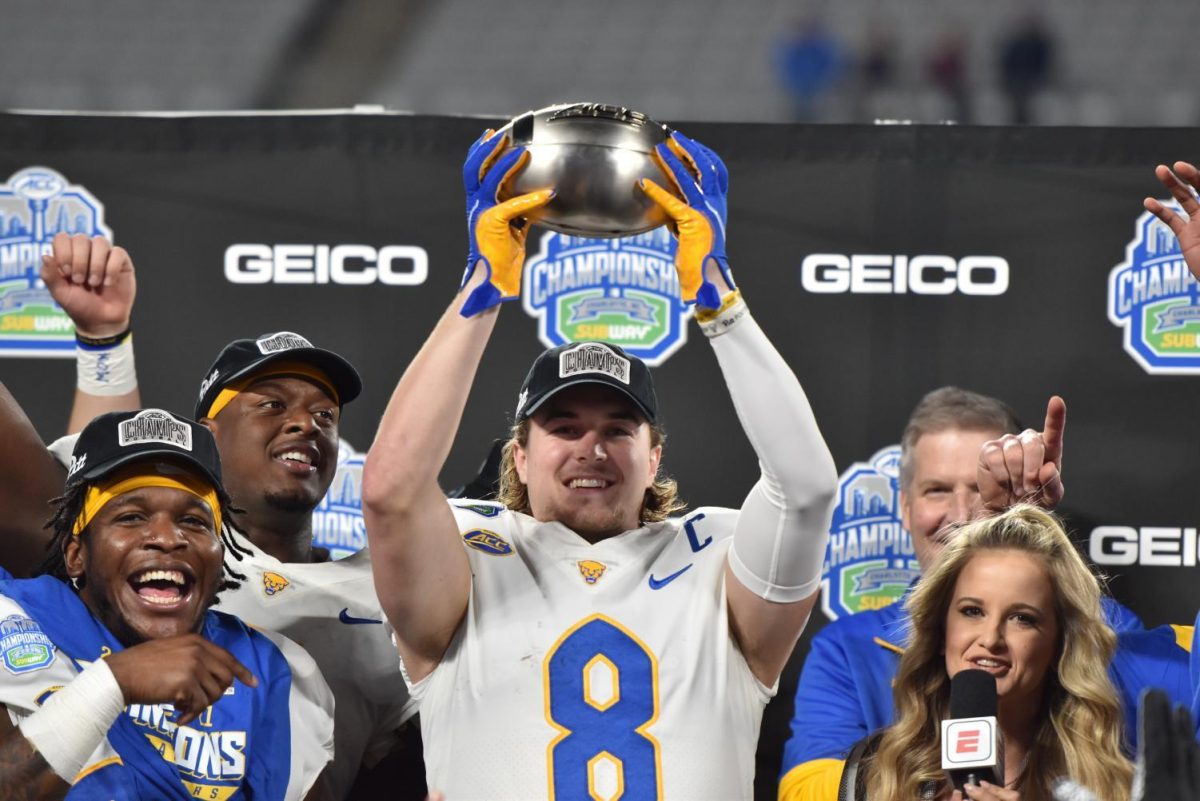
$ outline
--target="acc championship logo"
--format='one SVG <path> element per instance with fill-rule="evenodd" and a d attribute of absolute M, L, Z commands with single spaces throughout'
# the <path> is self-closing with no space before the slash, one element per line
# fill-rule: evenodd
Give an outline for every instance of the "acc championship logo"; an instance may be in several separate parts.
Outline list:
<path fill-rule="evenodd" d="M 524 272 L 523 304 L 527 313 L 539 321 L 539 338 L 548 348 L 588 339 L 615 343 L 652 366 L 660 364 L 686 342 L 686 322 L 693 310 L 681 302 L 678 276 L 673 263 L 676 242 L 664 226 L 646 234 L 620 239 L 583 238 L 550 231 L 542 236 L 539 253 L 527 262 Z"/>
<path fill-rule="evenodd" d="M 75 358 L 74 325 L 56 304 L 40 279 L 41 255 L 51 253 L 51 242 L 56 233 L 113 236 L 103 219 L 103 206 L 83 187 L 71 184 L 60 174 L 48 168 L 37 166 L 18 171 L 0 186 L 0 355 L 19 356 L 58 356 Z"/>
<path fill-rule="evenodd" d="M 0 620 L 0 660 L 9 673 L 17 675 L 43 668 L 49 665 L 53 660 L 55 647 L 33 619 L 19 615 L 13 615 Z"/>
<path fill-rule="evenodd" d="M 331 486 L 313 514 L 313 545 L 328 548 L 332 559 L 341 559 L 363 549 L 367 544 L 362 509 L 362 476 L 365 454 L 357 452 L 345 439 L 339 442 L 337 468 Z"/>
<path fill-rule="evenodd" d="M 1124 330 L 1124 348 L 1146 372 L 1169 374 L 1200 373 L 1200 291 L 1183 258 L 1177 240 L 1171 230 L 1147 210 L 1137 220 L 1135 238 L 1127 245 L 1125 259 L 1109 273 L 1108 314 L 1111 322 Z M 1164 206 L 1181 213 L 1180 205 L 1172 200 L 1162 200 Z"/>
<path fill-rule="evenodd" d="M 898 509 L 900 447 L 891 446 L 874 453 L 869 463 L 854 463 L 839 477 L 839 503 L 834 509 L 822 583 L 822 608 L 830 619 L 887 606 L 898 599 L 920 572 L 910 534 L 903 530 Z"/>

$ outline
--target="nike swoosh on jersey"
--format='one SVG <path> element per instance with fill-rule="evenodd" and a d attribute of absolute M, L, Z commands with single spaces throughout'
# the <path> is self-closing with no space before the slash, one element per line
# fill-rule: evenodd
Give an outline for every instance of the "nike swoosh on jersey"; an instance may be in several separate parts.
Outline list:
<path fill-rule="evenodd" d="M 339 620 L 345 624 L 382 624 L 383 620 L 378 620 L 367 618 L 354 617 L 348 614 L 348 607 L 342 609 L 339 615 Z"/>
<path fill-rule="evenodd" d="M 693 563 L 689 563 L 688 565 L 662 579 L 657 579 L 651 574 L 649 577 L 649 585 L 652 590 L 657 590 L 661 589 L 691 568 Z"/>

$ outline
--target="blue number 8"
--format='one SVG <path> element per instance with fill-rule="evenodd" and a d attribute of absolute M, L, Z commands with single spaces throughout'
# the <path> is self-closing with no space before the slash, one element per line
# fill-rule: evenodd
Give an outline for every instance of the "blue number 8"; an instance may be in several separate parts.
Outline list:
<path fill-rule="evenodd" d="M 659 709 L 656 659 L 643 643 L 610 618 L 596 614 L 571 628 L 548 653 L 544 665 L 547 721 L 561 732 L 548 749 L 551 798 L 566 801 L 577 799 L 619 799 L 627 801 L 662 798 L 659 743 L 645 730 L 657 720 Z M 605 671 L 611 678 L 611 689 L 594 688 L 590 685 Z"/>

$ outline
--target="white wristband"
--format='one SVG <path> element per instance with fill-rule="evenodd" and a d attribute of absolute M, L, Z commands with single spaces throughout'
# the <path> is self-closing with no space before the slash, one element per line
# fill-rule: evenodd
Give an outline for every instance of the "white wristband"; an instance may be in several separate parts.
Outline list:
<path fill-rule="evenodd" d="M 71 784 L 94 753 L 102 744 L 112 724 L 125 709 L 123 693 L 106 662 L 102 659 L 92 663 L 60 690 L 52 694 L 41 707 L 19 723 L 21 732 L 56 774 Z"/>
<path fill-rule="evenodd" d="M 749 316 L 749 310 L 741 295 L 740 291 L 736 290 L 724 296 L 721 308 L 716 310 L 706 309 L 698 309 L 695 314 L 696 319 L 704 335 L 711 339 L 727 332 L 743 320 Z"/>
<path fill-rule="evenodd" d="M 131 333 L 114 346 L 103 348 L 93 348 L 80 343 L 76 347 L 77 369 L 77 389 L 87 394 L 102 396 L 124 395 L 137 389 L 137 382 Z"/>

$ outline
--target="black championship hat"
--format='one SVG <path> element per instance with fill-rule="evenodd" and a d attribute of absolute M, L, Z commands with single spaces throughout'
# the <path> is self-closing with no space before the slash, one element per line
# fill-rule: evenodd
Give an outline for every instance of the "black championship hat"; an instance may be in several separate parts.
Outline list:
<path fill-rule="evenodd" d="M 232 383 L 261 372 L 273 363 L 292 362 L 310 366 L 326 377 L 337 394 L 339 403 L 343 405 L 355 399 L 361 393 L 362 383 L 359 374 L 347 360 L 335 353 L 313 346 L 309 340 L 297 334 L 285 331 L 263 335 L 255 339 L 237 339 L 225 346 L 207 372 L 200 386 L 199 398 L 195 411 L 196 420 L 207 417 L 213 404 L 223 389 Z"/>
<path fill-rule="evenodd" d="M 652 378 L 648 368 L 641 359 L 626 353 L 620 346 L 599 342 L 583 342 L 564 345 L 546 350 L 535 360 L 522 386 L 514 417 L 519 421 L 531 415 L 546 401 L 563 389 L 582 384 L 598 384 L 610 387 L 629 397 L 651 424 L 657 421 L 658 407 Z"/>
<path fill-rule="evenodd" d="M 95 418 L 83 429 L 74 447 L 66 481 L 67 490 L 84 482 L 93 482 L 132 462 L 155 457 L 167 457 L 194 469 L 217 489 L 221 488 L 221 464 L 214 438 L 208 429 L 187 418 L 174 416 L 160 409 L 146 409 L 135 412 L 110 412 Z"/>

